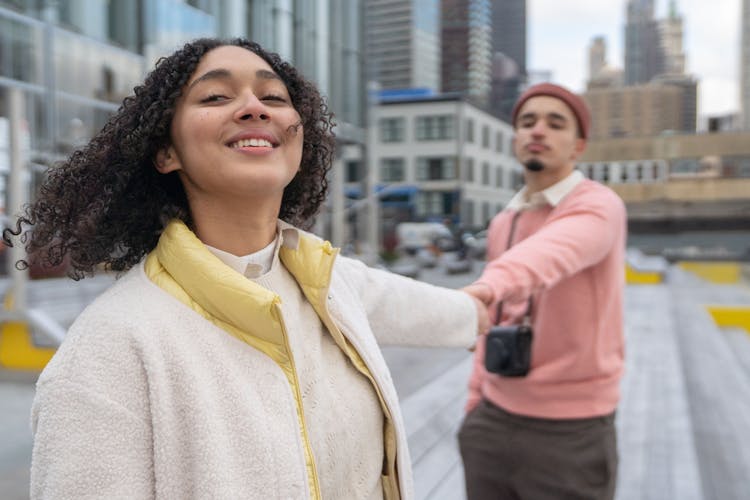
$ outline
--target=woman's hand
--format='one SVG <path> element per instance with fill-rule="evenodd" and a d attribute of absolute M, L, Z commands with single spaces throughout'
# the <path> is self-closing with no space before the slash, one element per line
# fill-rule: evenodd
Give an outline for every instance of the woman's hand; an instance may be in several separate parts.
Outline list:
<path fill-rule="evenodd" d="M 473 295 L 469 294 L 473 300 L 475 304 L 477 311 L 477 335 L 481 335 L 487 333 L 491 325 L 490 319 L 487 306 L 480 300 Z"/>

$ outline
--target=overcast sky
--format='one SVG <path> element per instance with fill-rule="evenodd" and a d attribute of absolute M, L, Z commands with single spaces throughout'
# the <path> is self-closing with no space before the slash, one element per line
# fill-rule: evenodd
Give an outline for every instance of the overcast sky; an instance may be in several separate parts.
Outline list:
<path fill-rule="evenodd" d="M 578 91 L 584 90 L 588 72 L 588 48 L 594 36 L 603 35 L 608 43 L 607 59 L 611 66 L 622 67 L 626 0 L 528 0 L 528 67 L 533 70 L 551 70 L 555 81 Z M 678 12 L 683 15 L 684 38 L 683 43 L 686 56 L 686 71 L 699 78 L 699 115 L 718 114 L 739 111 L 739 61 L 741 0 L 677 0 Z M 670 0 L 656 0 L 658 18 L 664 17 Z"/>

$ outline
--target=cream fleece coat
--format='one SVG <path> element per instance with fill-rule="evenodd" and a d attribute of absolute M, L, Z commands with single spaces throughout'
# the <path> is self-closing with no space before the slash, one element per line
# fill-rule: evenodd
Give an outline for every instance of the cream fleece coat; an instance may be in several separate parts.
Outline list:
<path fill-rule="evenodd" d="M 32 412 L 34 439 L 31 478 L 31 498 L 225 498 L 282 499 L 315 498 L 306 457 L 304 436 L 289 375 L 272 357 L 231 334 L 200 312 L 153 283 L 143 262 L 130 271 L 79 316 L 59 350 L 40 377 Z M 326 309 L 336 328 L 356 351 L 369 372 L 391 418 L 395 436 L 398 495 L 412 499 L 412 481 L 406 437 L 394 386 L 377 344 L 467 346 L 473 341 L 477 328 L 474 302 L 461 292 L 438 288 L 364 266 L 359 261 L 335 256 L 325 292 Z M 211 268 L 221 264 L 203 247 L 178 239 L 172 249 L 179 252 L 183 245 L 196 255 L 181 255 L 184 260 L 196 259 Z M 289 263 L 318 244 L 315 238 L 300 232 L 300 239 L 309 243 L 291 251 Z M 367 442 L 350 453 L 367 453 Z M 210 307 L 224 308 L 220 295 Z M 243 324 L 254 325 L 252 317 L 242 318 Z M 257 324 L 266 324 L 270 319 L 259 316 Z"/>

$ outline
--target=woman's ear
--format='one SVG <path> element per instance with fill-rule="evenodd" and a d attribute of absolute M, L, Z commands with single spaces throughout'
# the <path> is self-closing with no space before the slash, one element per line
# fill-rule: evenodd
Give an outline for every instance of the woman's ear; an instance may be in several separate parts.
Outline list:
<path fill-rule="evenodd" d="M 155 167 L 159 173 L 166 174 L 174 171 L 181 170 L 181 165 L 174 149 L 172 146 L 166 146 L 157 152 L 154 162 Z"/>

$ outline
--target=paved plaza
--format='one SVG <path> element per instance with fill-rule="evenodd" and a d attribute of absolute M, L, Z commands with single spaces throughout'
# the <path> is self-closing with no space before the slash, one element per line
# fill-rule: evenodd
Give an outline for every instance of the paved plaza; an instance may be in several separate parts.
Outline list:
<path fill-rule="evenodd" d="M 626 292 L 626 372 L 622 385 L 622 401 L 617 414 L 620 458 L 617 500 L 744 500 L 748 498 L 750 470 L 750 335 L 743 330 L 718 328 L 705 308 L 706 304 L 750 305 L 750 288 L 746 285 L 712 285 L 677 267 L 669 267 L 662 285 L 628 285 Z M 417 499 L 464 500 L 462 472 L 455 435 L 462 418 L 472 355 L 464 349 L 421 349 L 385 347 L 383 351 L 393 374 L 407 426 Z M 28 498 L 28 468 L 32 445 L 28 419 L 36 374 L 0 371 L 0 492 L 3 499 L 12 500 Z M 49 304 L 49 310 L 62 322 L 70 322 L 86 303 L 112 281 L 106 277 L 87 282 L 53 281 L 30 284 L 30 303 Z M 418 279 L 455 288 L 471 282 L 482 266 L 477 262 L 470 273 L 447 275 L 441 267 L 421 270 Z"/>

